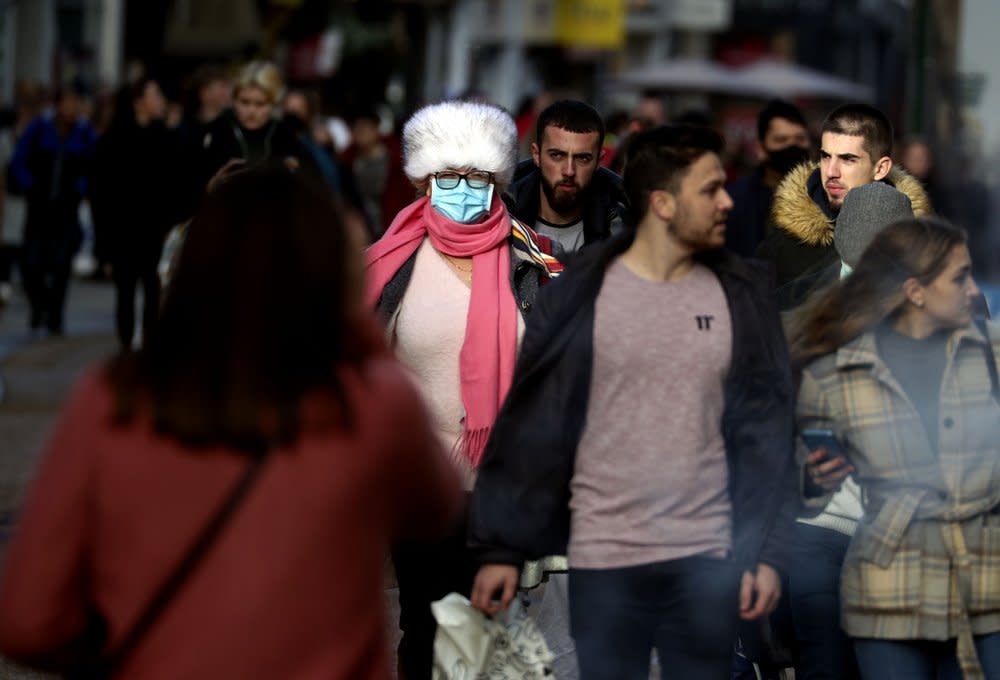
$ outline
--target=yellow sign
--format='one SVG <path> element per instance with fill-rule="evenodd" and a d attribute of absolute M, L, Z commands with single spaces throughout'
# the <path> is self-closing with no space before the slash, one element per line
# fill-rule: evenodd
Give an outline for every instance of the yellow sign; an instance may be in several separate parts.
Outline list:
<path fill-rule="evenodd" d="M 623 47 L 625 38 L 625 0 L 557 0 L 556 19 L 556 36 L 559 43 L 569 47 L 613 49 Z"/>

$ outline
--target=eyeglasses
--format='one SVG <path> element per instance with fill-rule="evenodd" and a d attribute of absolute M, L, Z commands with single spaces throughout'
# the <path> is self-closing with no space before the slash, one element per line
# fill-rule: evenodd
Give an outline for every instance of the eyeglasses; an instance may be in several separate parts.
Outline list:
<path fill-rule="evenodd" d="M 440 189 L 452 189 L 456 188 L 461 180 L 465 179 L 470 188 L 481 189 L 488 187 L 493 182 L 493 173 L 485 171 L 476 170 L 465 174 L 450 171 L 434 173 L 435 182 Z"/>

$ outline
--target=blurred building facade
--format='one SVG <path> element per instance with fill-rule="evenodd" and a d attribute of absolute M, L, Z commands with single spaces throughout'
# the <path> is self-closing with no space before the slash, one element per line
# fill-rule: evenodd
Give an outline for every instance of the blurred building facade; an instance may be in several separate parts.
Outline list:
<path fill-rule="evenodd" d="M 11 102 L 17 81 L 31 81 L 48 86 L 73 84 L 91 88 L 100 83 L 117 83 L 122 77 L 123 56 L 124 0 L 0 0 L 0 94 L 5 102 Z"/>
<path fill-rule="evenodd" d="M 901 135 L 920 135 L 934 142 L 961 142 L 963 152 L 1000 154 L 1000 85 L 991 78 L 997 47 L 990 30 L 1000 16 L 993 0 L 363 0 L 0 0 L 0 96 L 9 103 L 17 80 L 27 79 L 50 85 L 78 82 L 90 88 L 120 85 L 129 63 L 140 62 L 180 90 L 184 75 L 206 61 L 232 66 L 250 57 L 271 57 L 283 65 L 292 82 L 317 87 L 335 112 L 346 113 L 387 103 L 398 116 L 425 102 L 451 96 L 477 95 L 513 109 L 540 92 L 552 92 L 588 99 L 604 112 L 629 108 L 646 88 L 615 87 L 616 78 L 631 70 L 665 68 L 668 59 L 684 58 L 733 68 L 769 59 L 810 68 L 868 88 L 872 103 L 888 113 Z M 671 114 L 698 107 L 710 111 L 727 136 L 752 136 L 754 112 L 764 97 L 737 97 L 690 89 L 656 88 Z M 821 112 L 836 101 L 792 95 L 806 108 Z"/>
<path fill-rule="evenodd" d="M 227 62 L 254 56 L 271 56 L 285 64 L 293 80 L 321 82 L 351 76 L 330 89 L 359 88 L 361 98 L 384 100 L 388 87 L 404 109 L 446 96 L 478 93 L 514 110 L 524 98 L 545 90 L 570 92 L 605 108 L 626 103 L 638 93 L 608 88 L 616 74 L 640 67 L 655 67 L 669 58 L 690 57 L 737 67 L 769 56 L 867 85 L 875 95 L 873 103 L 889 113 L 898 125 L 926 133 L 941 117 L 940 88 L 958 87 L 955 70 L 961 7 L 992 0 L 521 0 L 89 0 L 0 0 L 0 93 L 9 98 L 14 81 L 25 77 L 49 83 L 77 79 L 116 86 L 129 59 L 177 73 L 207 60 Z M 691 93 L 667 92 L 675 109 L 686 107 Z"/>

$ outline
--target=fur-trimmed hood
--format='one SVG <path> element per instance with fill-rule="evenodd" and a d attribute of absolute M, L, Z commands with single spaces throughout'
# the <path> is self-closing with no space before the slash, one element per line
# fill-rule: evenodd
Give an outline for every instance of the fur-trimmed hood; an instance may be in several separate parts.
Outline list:
<path fill-rule="evenodd" d="M 773 224 L 803 243 L 813 246 L 829 246 L 833 244 L 836 215 L 830 211 L 819 178 L 819 168 L 817 163 L 810 162 L 798 166 L 787 174 L 776 189 L 772 206 L 771 217 Z M 919 217 L 930 214 L 932 210 L 927 193 L 917 179 L 894 166 L 885 181 L 910 198 L 914 215 Z"/>
<path fill-rule="evenodd" d="M 446 101 L 424 107 L 415 112 L 405 125 L 402 134 L 404 171 L 412 182 L 417 183 L 433 173 L 448 169 L 473 168 L 492 172 L 499 190 L 510 184 L 518 159 L 518 136 L 514 119 L 503 109 L 494 105 L 476 102 Z"/>

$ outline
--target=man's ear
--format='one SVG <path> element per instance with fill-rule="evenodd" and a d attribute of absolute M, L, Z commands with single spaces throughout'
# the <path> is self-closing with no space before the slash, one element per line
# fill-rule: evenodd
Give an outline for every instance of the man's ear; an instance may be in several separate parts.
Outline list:
<path fill-rule="evenodd" d="M 765 162 L 767 158 L 767 154 L 764 148 L 760 142 L 756 141 L 754 144 L 754 154 L 757 162 L 761 164 Z"/>
<path fill-rule="evenodd" d="M 875 167 L 874 181 L 879 181 L 885 178 L 889 173 L 893 165 L 893 162 L 891 158 L 887 156 L 883 156 L 876 162 Z"/>
<path fill-rule="evenodd" d="M 660 219 L 665 221 L 672 220 L 676 211 L 676 199 L 674 195 L 668 191 L 664 190 L 656 190 L 650 193 L 649 209 Z"/>
<path fill-rule="evenodd" d="M 533 142 L 531 145 L 531 152 L 533 161 L 536 167 L 540 167 L 540 150 L 537 143 Z"/>

